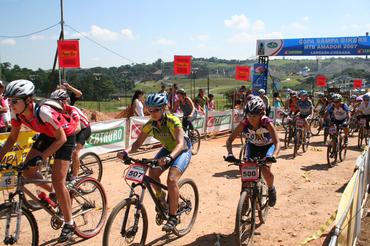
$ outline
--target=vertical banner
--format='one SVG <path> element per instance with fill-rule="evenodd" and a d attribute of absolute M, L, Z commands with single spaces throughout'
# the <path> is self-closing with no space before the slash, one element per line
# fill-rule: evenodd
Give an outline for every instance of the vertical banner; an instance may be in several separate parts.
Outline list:
<path fill-rule="evenodd" d="M 58 40 L 58 56 L 59 68 L 80 68 L 80 61 L 79 44 L 79 40 Z"/>
<path fill-rule="evenodd" d="M 191 74 L 192 58 L 192 56 L 179 56 L 175 55 L 174 58 L 174 75 L 187 75 Z"/>
<path fill-rule="evenodd" d="M 362 88 L 362 80 L 360 79 L 357 79 L 353 80 L 353 88 Z"/>
<path fill-rule="evenodd" d="M 267 94 L 267 79 L 268 69 L 267 64 L 254 64 L 253 73 L 253 78 L 252 87 L 254 92 L 258 91 L 260 89 L 264 89 L 266 92 Z"/>
<path fill-rule="evenodd" d="M 316 86 L 321 87 L 326 87 L 327 85 L 327 80 L 325 76 L 323 75 L 317 75 L 316 78 Z"/>
<path fill-rule="evenodd" d="M 250 81 L 250 67 L 248 66 L 236 66 L 236 70 L 235 77 L 236 80 L 249 81 Z"/>

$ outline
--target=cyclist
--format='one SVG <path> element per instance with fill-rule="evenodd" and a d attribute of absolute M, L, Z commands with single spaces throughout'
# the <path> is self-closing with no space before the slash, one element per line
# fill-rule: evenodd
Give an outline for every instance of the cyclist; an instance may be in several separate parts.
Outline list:
<path fill-rule="evenodd" d="M 269 99 L 266 95 L 266 93 L 264 89 L 260 89 L 259 88 L 258 93 L 260 97 L 263 101 L 265 105 L 266 111 L 266 115 L 269 116 L 270 114 L 270 106 Z"/>
<path fill-rule="evenodd" d="M 296 92 L 294 91 L 290 91 L 289 95 L 289 99 L 286 101 L 285 106 L 285 110 L 288 110 L 290 115 L 294 114 L 294 115 L 298 113 L 298 96 Z"/>
<path fill-rule="evenodd" d="M 37 106 L 33 99 L 35 88 L 33 82 L 26 80 L 14 80 L 6 86 L 5 96 L 9 99 L 12 116 L 11 122 L 12 128 L 9 136 L 0 152 L 0 159 L 3 159 L 4 155 L 10 151 L 12 147 L 17 140 L 22 124 L 35 131 L 40 133 L 27 156 L 25 162 L 29 164 L 29 168 L 24 173 L 24 177 L 32 179 L 42 179 L 42 175 L 38 171 L 37 165 L 44 161 L 50 156 L 55 154 L 54 158 L 55 160 L 52 171 L 52 184 L 55 190 L 60 207 L 63 214 L 65 223 L 60 236 L 58 242 L 62 243 L 68 240 L 73 236 L 75 227 L 72 217 L 70 196 L 65 186 L 66 177 L 75 143 L 75 132 L 76 124 L 74 120 L 60 113 L 47 105 Z M 38 185 L 52 193 L 52 186 L 45 184 Z M 39 120 L 43 121 L 42 125 Z M 37 118 L 37 110 L 39 114 Z"/>
<path fill-rule="evenodd" d="M 186 95 L 186 91 L 183 89 L 178 89 L 177 92 L 176 91 L 179 100 L 175 103 L 174 110 L 175 113 L 180 106 L 181 111 L 182 109 L 183 114 L 182 125 L 185 133 L 187 129 L 193 130 L 194 128 L 192 122 L 197 116 L 197 112 L 191 99 L 191 98 Z"/>
<path fill-rule="evenodd" d="M 311 100 L 308 99 L 308 94 L 306 90 L 301 90 L 299 93 L 299 95 L 300 99 L 299 99 L 297 104 L 299 112 L 299 117 L 302 119 L 304 119 L 304 125 L 307 137 L 310 137 L 310 133 L 309 126 L 307 119 L 313 112 L 313 106 Z"/>
<path fill-rule="evenodd" d="M 363 97 L 363 103 L 362 101 L 358 108 L 360 118 L 365 118 L 366 120 L 366 128 L 367 132 L 369 128 L 370 110 L 370 96 L 367 94 L 366 93 Z"/>
<path fill-rule="evenodd" d="M 348 123 L 351 115 L 349 107 L 344 103 L 342 103 L 342 96 L 339 94 L 333 94 L 332 96 L 333 104 L 330 105 L 327 110 L 327 114 L 329 115 L 331 120 L 337 127 L 342 126 L 344 130 L 345 136 L 344 140 L 345 144 L 348 144 L 348 126 L 347 121 Z"/>
<path fill-rule="evenodd" d="M 274 162 L 280 150 L 280 144 L 277 132 L 273 124 L 272 120 L 265 115 L 265 105 L 261 98 L 257 97 L 254 97 L 247 103 L 245 111 L 246 117 L 231 134 L 227 140 L 226 144 L 228 155 L 225 160 L 229 162 L 234 162 L 237 160 L 234 156 L 232 150 L 232 144 L 236 137 L 237 137 L 243 132 L 245 132 L 247 141 L 246 148 L 246 159 L 253 159 L 256 157 L 263 158 L 267 161 Z M 272 174 L 270 166 L 264 166 L 262 170 L 263 175 L 269 188 L 268 192 L 269 198 L 268 204 L 272 207 L 275 205 L 277 197 L 276 194 L 276 190 L 273 184 L 274 182 L 274 175 Z"/>
<path fill-rule="evenodd" d="M 169 206 L 169 215 L 171 215 L 162 229 L 163 231 L 170 232 L 174 230 L 178 222 L 176 214 L 178 208 L 179 192 L 178 181 L 190 163 L 191 157 L 191 143 L 184 133 L 181 122 L 178 118 L 173 115 L 166 112 L 167 99 L 164 94 L 157 93 L 149 95 L 145 102 L 146 105 L 150 114 L 150 119 L 142 128 L 142 132 L 132 146 L 117 154 L 117 158 L 124 159 L 128 153 L 135 152 L 143 143 L 148 136 L 152 136 L 162 143 L 163 148 L 156 154 L 155 159 L 157 159 L 162 169 L 149 169 L 149 176 L 160 183 L 160 176 L 169 166 L 169 171 L 167 179 Z M 165 198 L 165 193 L 159 188 L 155 186 L 153 187 L 156 191 L 156 196 L 163 201 Z"/>
<path fill-rule="evenodd" d="M 72 174 L 71 179 L 73 182 L 78 175 L 80 165 L 79 154 L 84 145 L 87 140 L 91 135 L 91 129 L 88 117 L 78 108 L 74 106 L 69 105 L 70 101 L 70 98 L 66 90 L 61 89 L 57 89 L 51 94 L 50 98 L 58 101 L 61 105 L 66 113 L 70 114 L 74 118 L 75 118 L 77 122 L 76 135 L 76 147 L 72 154 Z"/>
<path fill-rule="evenodd" d="M 327 98 L 326 98 L 324 93 L 320 92 L 319 94 L 318 92 L 318 100 L 314 108 L 315 113 L 318 107 L 319 107 L 320 124 L 323 125 L 324 121 L 324 117 L 326 108 L 328 104 L 329 103 Z"/>

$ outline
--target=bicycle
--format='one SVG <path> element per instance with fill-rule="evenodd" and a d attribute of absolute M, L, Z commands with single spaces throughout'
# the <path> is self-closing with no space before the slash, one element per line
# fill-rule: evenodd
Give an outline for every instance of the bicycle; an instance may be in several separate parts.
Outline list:
<path fill-rule="evenodd" d="M 293 138 L 294 128 L 296 116 L 293 115 L 292 117 L 289 117 L 288 116 L 286 125 L 287 124 L 285 128 L 284 145 L 284 146 L 286 149 L 289 148 L 290 143 L 291 143 Z"/>
<path fill-rule="evenodd" d="M 238 165 L 241 175 L 242 189 L 239 200 L 237 209 L 235 225 L 235 230 L 237 242 L 237 245 L 249 245 L 253 243 L 253 238 L 256 227 L 256 212 L 257 210 L 260 225 L 266 222 L 269 208 L 268 203 L 268 188 L 262 174 L 262 167 L 267 165 L 266 161 L 256 157 L 255 159 L 242 161 L 240 159 L 229 165 Z M 276 158 L 271 158 L 270 162 L 276 162 Z"/>
<path fill-rule="evenodd" d="M 366 146 L 368 143 L 368 129 L 366 127 L 366 118 L 360 118 L 359 123 L 358 143 L 358 148 L 362 148 L 363 143 L 364 141 Z"/>
<path fill-rule="evenodd" d="M 27 169 L 29 163 L 23 163 L 19 166 L 5 165 L 0 165 L 0 174 L 1 172 L 0 187 L 3 190 L 8 190 L 16 188 L 14 192 L 9 192 L 8 197 L 4 203 L 0 205 L 0 231 L 4 231 L 2 242 L 6 245 L 11 245 L 15 244 L 24 245 L 39 245 L 39 235 L 38 226 L 32 211 L 25 207 L 23 202 L 25 194 L 30 198 L 51 216 L 50 224 L 53 229 L 57 230 L 62 227 L 64 220 L 58 204 L 54 207 L 49 204 L 44 200 L 40 200 L 28 189 L 23 185 L 34 183 L 51 183 L 51 180 L 35 179 L 25 179 L 22 175 L 23 171 Z M 91 177 L 87 177 L 81 179 L 72 185 L 66 185 L 72 201 L 72 217 L 76 225 L 75 234 L 80 237 L 86 239 L 96 236 L 100 231 L 105 223 L 107 212 L 107 202 L 105 192 L 100 183 Z M 93 192 L 86 192 L 86 187 L 93 186 Z"/>
<path fill-rule="evenodd" d="M 121 201 L 112 211 L 107 221 L 103 237 L 103 246 L 114 245 L 145 245 L 148 229 L 148 216 L 143 202 L 145 191 L 148 190 L 151 197 L 155 204 L 157 213 L 156 216 L 156 224 L 161 225 L 169 218 L 168 203 L 156 197 L 152 184 L 164 190 L 168 190 L 166 186 L 146 175 L 148 168 L 160 168 L 157 160 L 151 159 L 134 159 L 130 157 L 126 157 L 124 164 L 131 165 L 125 169 L 124 175 L 126 184 L 130 187 L 130 192 L 129 197 Z M 179 204 L 177 212 L 178 225 L 173 232 L 176 236 L 183 236 L 190 232 L 197 216 L 199 203 L 199 196 L 197 187 L 194 181 L 190 179 L 183 179 L 179 181 Z M 135 191 L 136 187 L 141 187 L 141 194 Z M 132 181 L 131 186 L 127 181 Z"/>
<path fill-rule="evenodd" d="M 323 128 L 323 123 L 320 115 L 319 114 L 311 118 L 309 127 L 311 132 L 312 136 L 318 136 Z"/>
<path fill-rule="evenodd" d="M 329 136 L 330 136 L 330 140 L 327 146 L 327 162 L 329 166 L 329 167 L 333 167 L 337 161 L 339 155 L 339 161 L 344 161 L 347 151 L 347 145 L 344 140 L 343 134 L 344 134 L 343 126 L 341 125 L 337 126 L 339 127 L 339 132 L 337 127 L 335 124 L 331 124 L 328 130 Z"/>
<path fill-rule="evenodd" d="M 304 128 L 304 119 L 297 117 L 295 123 L 294 134 L 293 132 L 294 138 L 294 147 L 293 158 L 295 158 L 297 154 L 300 147 L 302 146 L 303 153 L 304 152 L 306 152 L 308 148 L 309 143 L 309 139 L 310 138 L 306 137 L 306 131 Z"/>

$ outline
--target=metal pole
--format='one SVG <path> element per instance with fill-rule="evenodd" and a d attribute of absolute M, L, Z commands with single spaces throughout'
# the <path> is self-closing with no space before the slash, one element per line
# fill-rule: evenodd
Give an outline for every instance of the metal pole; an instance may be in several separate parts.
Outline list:
<path fill-rule="evenodd" d="M 64 24 L 63 9 L 63 0 L 60 0 L 61 10 L 61 24 L 60 22 L 61 26 L 61 40 L 64 40 Z M 64 67 L 62 70 L 62 78 L 64 81 L 66 76 L 65 72 Z M 58 82 L 61 84 L 61 81 Z"/>
<path fill-rule="evenodd" d="M 367 32 L 365 33 L 367 38 L 368 38 L 369 34 L 369 32 Z M 368 56 L 367 54 L 365 59 L 368 60 Z"/>
<path fill-rule="evenodd" d="M 207 93 L 209 96 L 210 92 L 210 79 L 208 74 L 207 81 Z"/>

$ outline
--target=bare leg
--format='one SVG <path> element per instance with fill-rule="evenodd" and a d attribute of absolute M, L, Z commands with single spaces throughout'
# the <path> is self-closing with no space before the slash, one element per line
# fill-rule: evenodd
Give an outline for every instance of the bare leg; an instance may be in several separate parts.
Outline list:
<path fill-rule="evenodd" d="M 69 161 L 56 159 L 54 164 L 53 166 L 52 177 L 52 181 L 57 197 L 60 207 L 64 217 L 65 222 L 73 220 L 72 219 L 71 204 L 70 196 L 68 191 L 65 185 L 66 176 L 69 168 Z"/>

